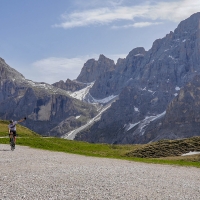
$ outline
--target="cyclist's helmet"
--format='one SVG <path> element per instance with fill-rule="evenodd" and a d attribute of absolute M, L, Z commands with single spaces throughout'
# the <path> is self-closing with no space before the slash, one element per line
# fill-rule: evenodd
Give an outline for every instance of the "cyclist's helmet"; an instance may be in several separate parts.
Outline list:
<path fill-rule="evenodd" d="M 10 123 L 13 123 L 13 120 L 10 120 Z"/>

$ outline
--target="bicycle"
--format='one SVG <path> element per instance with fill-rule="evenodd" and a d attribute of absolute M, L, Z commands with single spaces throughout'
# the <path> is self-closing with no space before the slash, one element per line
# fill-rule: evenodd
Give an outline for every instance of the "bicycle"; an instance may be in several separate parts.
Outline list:
<path fill-rule="evenodd" d="M 10 132 L 9 136 L 10 138 L 10 143 L 11 149 L 13 152 L 15 148 L 14 135 L 13 137 L 13 132 Z"/>

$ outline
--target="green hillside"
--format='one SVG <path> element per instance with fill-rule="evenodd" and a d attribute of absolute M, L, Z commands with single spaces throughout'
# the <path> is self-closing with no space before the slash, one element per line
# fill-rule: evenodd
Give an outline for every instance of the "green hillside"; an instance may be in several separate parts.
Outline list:
<path fill-rule="evenodd" d="M 32 131 L 29 129 L 19 124 L 15 125 L 17 126 L 17 133 L 18 137 L 40 137 L 40 135 L 39 135 L 33 131 Z M 7 137 L 8 135 L 8 127 L 9 121 L 4 120 L 0 120 L 0 137 Z"/>

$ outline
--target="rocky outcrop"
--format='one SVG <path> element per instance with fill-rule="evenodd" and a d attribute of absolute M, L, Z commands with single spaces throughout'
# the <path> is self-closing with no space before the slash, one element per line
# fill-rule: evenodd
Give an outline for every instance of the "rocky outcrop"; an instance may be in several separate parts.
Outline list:
<path fill-rule="evenodd" d="M 88 119 L 94 117 L 96 110 L 93 106 L 75 99 L 71 98 L 66 91 L 45 83 L 37 83 L 26 79 L 19 73 L 15 70 L 8 66 L 3 59 L 0 59 L 0 118 L 9 120 L 10 119 L 18 120 L 23 117 L 27 115 L 27 119 L 24 125 L 40 134 L 45 135 L 55 135 L 61 133 L 54 133 L 50 131 L 60 123 L 66 119 L 73 116 L 81 116 Z M 66 129 L 67 132 L 71 129 Z M 79 125 L 75 125 L 76 128 Z"/>
<path fill-rule="evenodd" d="M 77 78 L 76 80 L 80 82 L 86 83 L 90 83 L 94 81 L 100 76 L 104 74 L 106 72 L 114 70 L 115 66 L 114 61 L 110 59 L 105 57 L 104 55 L 100 55 L 98 61 L 94 60 L 96 59 L 91 59 L 86 62 L 83 67 L 80 74 Z"/>
<path fill-rule="evenodd" d="M 69 79 L 68 78 L 65 82 L 62 80 L 53 84 L 52 85 L 59 88 L 67 91 L 74 92 L 82 89 L 86 87 L 88 85 L 75 81 L 73 81 Z"/>

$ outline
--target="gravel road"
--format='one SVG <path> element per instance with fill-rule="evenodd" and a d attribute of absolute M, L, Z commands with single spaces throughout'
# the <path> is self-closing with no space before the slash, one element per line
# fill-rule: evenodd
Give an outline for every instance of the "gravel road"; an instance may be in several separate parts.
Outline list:
<path fill-rule="evenodd" d="M 0 144 L 0 199 L 3 200 L 55 200 L 59 199 L 68 200 L 91 200 L 95 199 L 104 200 L 109 199 L 113 200 L 117 199 L 126 200 L 177 200 L 181 199 L 190 200 L 200 200 L 200 169 L 196 168 L 182 167 L 162 165 L 148 164 L 119 160 L 89 157 L 70 154 L 33 149 L 28 147 L 18 146 L 14 152 L 10 151 L 9 145 L 4 145 Z"/>

